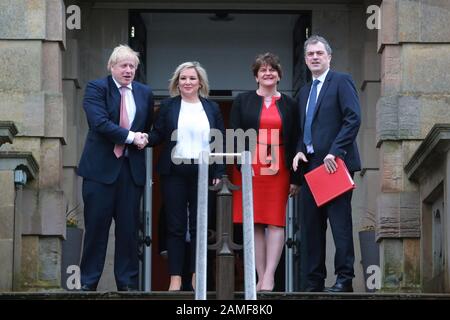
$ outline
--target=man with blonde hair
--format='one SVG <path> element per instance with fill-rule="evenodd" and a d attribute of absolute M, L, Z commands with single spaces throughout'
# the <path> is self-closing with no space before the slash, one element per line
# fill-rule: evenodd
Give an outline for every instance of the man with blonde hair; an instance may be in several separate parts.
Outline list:
<path fill-rule="evenodd" d="M 81 291 L 95 291 L 103 270 L 111 221 L 115 221 L 115 247 L 114 272 L 118 291 L 138 290 L 138 237 L 139 207 L 146 176 L 144 147 L 148 144 L 148 133 L 151 127 L 153 115 L 153 97 L 151 89 L 146 85 L 133 81 L 139 62 L 138 53 L 124 45 L 119 45 L 113 51 L 108 62 L 109 76 L 89 82 L 86 87 L 83 104 L 89 127 L 85 145 L 78 169 L 78 174 L 83 177 L 82 193 L 84 204 L 85 234 L 81 266 Z"/>

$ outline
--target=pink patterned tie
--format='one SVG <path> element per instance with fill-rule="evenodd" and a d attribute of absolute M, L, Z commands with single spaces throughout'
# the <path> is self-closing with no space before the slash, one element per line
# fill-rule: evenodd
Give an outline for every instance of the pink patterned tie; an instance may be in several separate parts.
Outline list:
<path fill-rule="evenodd" d="M 120 119 L 119 126 L 128 129 L 130 128 L 126 104 L 125 99 L 125 90 L 129 89 L 126 87 L 120 87 L 121 96 L 120 113 Z M 123 153 L 125 148 L 125 144 L 116 144 L 114 148 L 114 153 L 118 159 L 119 158 L 123 155 Z"/>

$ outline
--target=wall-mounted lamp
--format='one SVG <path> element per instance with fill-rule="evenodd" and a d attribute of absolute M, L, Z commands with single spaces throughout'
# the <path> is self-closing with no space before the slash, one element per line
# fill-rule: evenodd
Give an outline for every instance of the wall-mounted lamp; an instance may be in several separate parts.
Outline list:
<path fill-rule="evenodd" d="M 14 173 L 14 183 L 17 185 L 23 186 L 26 185 L 27 181 L 27 175 L 25 171 L 21 170 L 15 170 Z"/>

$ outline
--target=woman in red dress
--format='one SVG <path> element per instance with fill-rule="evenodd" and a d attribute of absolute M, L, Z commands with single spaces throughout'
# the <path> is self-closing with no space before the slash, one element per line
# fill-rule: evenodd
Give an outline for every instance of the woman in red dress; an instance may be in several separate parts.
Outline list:
<path fill-rule="evenodd" d="M 256 268 L 258 277 L 257 291 L 272 291 L 274 287 L 274 275 L 283 250 L 285 239 L 284 229 L 285 225 L 287 200 L 289 195 L 293 196 L 298 192 L 299 178 L 290 168 L 295 151 L 298 134 L 298 114 L 296 102 L 291 98 L 277 91 L 277 85 L 282 75 L 281 65 L 277 56 L 271 53 L 266 53 L 257 56 L 252 68 L 258 86 L 257 90 L 239 94 L 233 102 L 230 121 L 232 129 L 254 130 L 255 141 L 235 141 L 236 146 L 242 145 L 245 149 L 252 152 L 253 185 L 255 248 Z M 233 191 L 233 219 L 235 223 L 242 223 L 242 191 Z M 241 185 L 241 175 L 236 166 L 233 171 L 233 180 L 235 184 Z"/>

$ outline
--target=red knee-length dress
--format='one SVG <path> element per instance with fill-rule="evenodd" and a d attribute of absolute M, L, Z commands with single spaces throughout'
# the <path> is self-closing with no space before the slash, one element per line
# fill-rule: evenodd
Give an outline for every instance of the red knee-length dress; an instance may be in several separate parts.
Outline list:
<path fill-rule="evenodd" d="M 265 224 L 279 226 L 285 226 L 285 219 L 286 205 L 289 192 L 289 170 L 286 168 L 284 147 L 282 144 L 282 125 L 281 118 L 275 103 L 280 97 L 273 97 L 270 105 L 268 108 L 263 104 L 260 119 L 260 124 L 256 148 L 256 152 L 252 151 L 253 185 L 254 222 L 258 224 Z M 233 221 L 236 223 L 242 223 L 242 190 L 233 191 Z M 234 165 L 232 179 L 233 183 L 241 187 L 242 185 L 241 174 Z"/>

